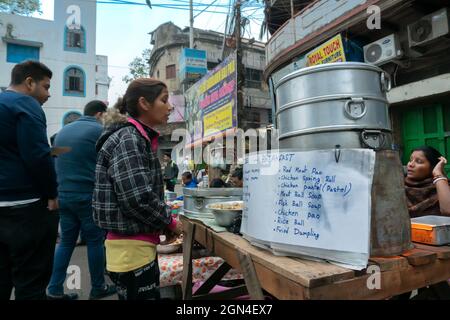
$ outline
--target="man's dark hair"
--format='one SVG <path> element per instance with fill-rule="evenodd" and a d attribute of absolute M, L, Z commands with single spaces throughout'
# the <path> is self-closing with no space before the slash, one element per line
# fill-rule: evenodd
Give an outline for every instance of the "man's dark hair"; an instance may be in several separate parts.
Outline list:
<path fill-rule="evenodd" d="M 188 171 L 186 173 L 185 171 L 182 175 L 182 177 L 183 177 L 189 180 L 192 180 L 192 173 Z"/>
<path fill-rule="evenodd" d="M 171 154 L 169 153 L 165 153 L 163 154 L 171 159 Z"/>
<path fill-rule="evenodd" d="M 242 168 L 238 167 L 237 167 L 232 174 L 231 177 L 235 177 L 239 179 L 240 180 L 244 179 L 243 178 L 243 173 Z"/>
<path fill-rule="evenodd" d="M 94 116 L 99 112 L 105 112 L 107 111 L 107 107 L 105 103 L 99 100 L 95 100 L 91 101 L 87 104 L 86 105 L 84 109 L 84 115 L 87 116 Z"/>
<path fill-rule="evenodd" d="M 37 82 L 43 80 L 45 77 L 52 78 L 52 71 L 45 65 L 37 61 L 27 60 L 27 61 L 17 64 L 13 67 L 11 74 L 11 85 L 19 85 L 23 83 L 26 79 L 26 78 L 30 77 Z"/>
<path fill-rule="evenodd" d="M 220 188 L 225 187 L 227 186 L 223 180 L 219 178 L 216 178 L 212 180 L 210 184 L 210 188 Z"/>

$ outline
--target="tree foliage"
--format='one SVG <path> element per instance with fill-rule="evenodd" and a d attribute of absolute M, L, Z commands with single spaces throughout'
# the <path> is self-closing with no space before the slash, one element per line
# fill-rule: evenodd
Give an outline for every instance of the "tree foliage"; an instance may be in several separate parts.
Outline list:
<path fill-rule="evenodd" d="M 0 0 L 0 12 L 5 12 L 14 14 L 25 15 L 30 15 L 36 12 L 42 13 L 41 8 L 41 4 L 39 0 Z"/>
<path fill-rule="evenodd" d="M 129 68 L 129 74 L 122 78 L 124 82 L 128 83 L 135 79 L 143 77 L 149 77 L 150 68 L 149 63 L 150 54 L 151 50 L 150 49 L 146 49 L 142 51 L 141 57 L 135 57 L 132 62 L 130 62 L 128 66 Z"/>

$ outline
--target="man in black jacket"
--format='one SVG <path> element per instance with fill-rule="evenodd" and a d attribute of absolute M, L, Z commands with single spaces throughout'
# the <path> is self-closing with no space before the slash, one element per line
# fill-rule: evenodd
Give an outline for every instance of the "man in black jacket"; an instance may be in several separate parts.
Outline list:
<path fill-rule="evenodd" d="M 165 166 L 164 173 L 164 181 L 166 185 L 166 189 L 173 192 L 176 184 L 179 171 L 179 169 L 177 165 L 171 158 L 170 154 L 168 153 L 163 155 L 163 159 L 166 164 Z"/>
<path fill-rule="evenodd" d="M 46 132 L 46 120 L 42 105 L 48 100 L 52 73 L 44 64 L 34 61 L 26 61 L 15 66 L 12 71 L 10 87 L 0 95 L 0 300 L 8 300 L 14 287 L 16 300 L 43 299 L 47 298 L 45 290 L 51 275 L 58 223 L 58 216 L 56 212 L 58 208 L 56 175 Z"/>

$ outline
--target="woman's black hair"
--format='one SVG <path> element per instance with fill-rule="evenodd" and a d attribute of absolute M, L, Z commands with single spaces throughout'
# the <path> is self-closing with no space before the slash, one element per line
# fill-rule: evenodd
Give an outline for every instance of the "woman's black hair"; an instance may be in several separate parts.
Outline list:
<path fill-rule="evenodd" d="M 431 170 L 438 164 L 440 160 L 439 159 L 442 155 L 439 151 L 432 147 L 424 145 L 416 148 L 412 150 L 412 152 L 417 151 L 422 151 L 424 154 L 426 158 L 430 163 L 431 167 Z"/>
<path fill-rule="evenodd" d="M 159 95 L 160 95 L 164 88 L 167 88 L 166 84 L 156 79 L 150 78 L 140 78 L 132 81 L 129 85 L 124 96 L 118 100 L 114 107 L 118 109 L 121 114 L 125 114 L 127 113 L 132 117 L 138 117 L 139 113 L 138 102 L 140 97 L 144 97 L 148 102 L 153 103 Z"/>
<path fill-rule="evenodd" d="M 232 174 L 231 177 L 235 177 L 239 179 L 240 180 L 244 179 L 243 178 L 243 171 L 241 167 L 237 167 Z"/>

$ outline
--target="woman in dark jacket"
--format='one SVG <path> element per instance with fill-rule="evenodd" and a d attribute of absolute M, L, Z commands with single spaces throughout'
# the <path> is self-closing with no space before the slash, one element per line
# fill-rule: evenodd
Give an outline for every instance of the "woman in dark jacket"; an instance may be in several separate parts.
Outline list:
<path fill-rule="evenodd" d="M 172 218 L 170 208 L 164 203 L 163 178 L 159 161 L 156 154 L 158 133 L 152 128 L 157 125 L 166 124 L 172 108 L 168 101 L 169 95 L 165 84 L 155 79 L 143 78 L 131 82 L 123 98 L 115 105 L 121 113 L 129 117 L 114 117 L 120 121 L 109 125 L 97 143 L 96 183 L 93 198 L 94 219 L 97 225 L 108 231 L 105 243 L 108 271 L 117 288 L 119 300 L 159 299 L 159 269 L 157 261 L 156 246 L 159 242 L 159 236 L 163 233 L 170 237 L 181 234 L 182 228 L 180 222 Z"/>

